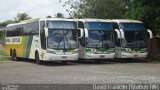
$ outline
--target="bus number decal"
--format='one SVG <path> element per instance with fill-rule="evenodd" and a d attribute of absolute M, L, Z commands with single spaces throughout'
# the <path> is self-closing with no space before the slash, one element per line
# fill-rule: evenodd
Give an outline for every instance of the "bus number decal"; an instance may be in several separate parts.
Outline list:
<path fill-rule="evenodd" d="M 6 38 L 6 44 L 21 44 L 22 38 L 23 37 L 14 37 L 10 38 Z"/>

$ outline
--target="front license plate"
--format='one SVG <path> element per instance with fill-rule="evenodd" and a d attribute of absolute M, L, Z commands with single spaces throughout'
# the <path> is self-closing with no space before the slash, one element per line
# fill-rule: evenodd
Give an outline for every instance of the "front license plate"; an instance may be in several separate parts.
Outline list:
<path fill-rule="evenodd" d="M 63 59 L 66 59 L 68 57 L 66 56 L 62 56 Z"/>
<path fill-rule="evenodd" d="M 100 58 L 104 59 L 106 57 L 104 55 L 100 55 Z"/>
<path fill-rule="evenodd" d="M 134 55 L 134 57 L 138 57 L 138 55 Z"/>

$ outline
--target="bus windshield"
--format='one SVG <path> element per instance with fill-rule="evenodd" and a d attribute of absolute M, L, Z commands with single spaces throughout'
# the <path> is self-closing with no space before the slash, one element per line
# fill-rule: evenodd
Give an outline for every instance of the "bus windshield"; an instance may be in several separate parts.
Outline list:
<path fill-rule="evenodd" d="M 120 29 L 123 29 L 125 37 L 122 41 L 122 47 L 147 47 L 147 33 L 146 33 L 144 25 L 141 23 L 121 23 L 120 25 Z"/>
<path fill-rule="evenodd" d="M 125 31 L 134 31 L 132 30 L 141 31 L 145 31 L 145 27 L 143 23 L 120 23 L 119 25 L 120 29 L 123 29 Z"/>
<path fill-rule="evenodd" d="M 65 49 L 74 49 L 78 48 L 77 41 L 77 37 L 76 39 L 77 35 L 77 31 L 75 26 L 74 24 L 76 23 L 70 22 L 53 22 L 52 24 L 51 22 L 49 26 L 48 24 L 49 29 L 48 42 L 48 48 L 51 49 L 58 49 L 56 50 Z"/>
<path fill-rule="evenodd" d="M 89 36 L 87 40 L 87 45 L 86 45 L 87 47 L 96 48 L 105 48 L 114 47 L 114 35 L 112 25 L 111 23 L 101 22 L 91 22 L 87 23 L 87 26 L 86 26 L 88 30 L 88 34 Z"/>

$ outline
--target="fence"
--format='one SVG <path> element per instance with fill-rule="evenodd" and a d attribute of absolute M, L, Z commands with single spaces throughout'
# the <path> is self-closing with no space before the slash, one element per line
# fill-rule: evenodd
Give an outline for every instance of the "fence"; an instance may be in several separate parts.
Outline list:
<path fill-rule="evenodd" d="M 151 58 L 160 60 L 160 36 L 155 36 L 150 42 L 150 56 Z"/>

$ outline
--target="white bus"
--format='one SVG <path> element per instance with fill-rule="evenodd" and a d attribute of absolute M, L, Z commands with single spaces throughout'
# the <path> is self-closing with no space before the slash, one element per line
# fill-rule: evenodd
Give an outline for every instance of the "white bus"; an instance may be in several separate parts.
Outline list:
<path fill-rule="evenodd" d="M 42 60 L 43 61 L 61 61 L 66 63 L 67 61 L 78 60 L 78 42 L 77 44 L 78 38 L 77 23 L 75 20 L 71 19 L 33 19 L 35 20 L 31 20 L 23 21 L 19 23 L 15 24 L 11 24 L 7 26 L 6 35 L 6 53 L 11 56 L 13 60 L 17 60 L 17 57 L 24 58 L 35 59 L 38 64 L 40 64 Z"/>
<path fill-rule="evenodd" d="M 116 53 L 115 58 L 146 58 L 148 53 L 148 49 L 149 41 L 153 36 L 151 30 L 146 29 L 146 28 L 143 23 L 143 22 L 135 20 L 122 19 L 119 19 L 115 20 L 111 20 L 115 23 L 113 23 L 115 29 L 119 30 L 121 35 L 120 36 L 121 39 L 116 39 Z"/>
<path fill-rule="evenodd" d="M 115 30 L 113 28 L 112 22 L 110 20 L 94 19 L 79 19 L 78 22 L 78 27 L 83 35 L 83 37 L 81 38 L 79 38 L 79 59 L 86 60 L 95 60 L 96 62 L 100 62 L 101 60 L 108 59 L 113 59 L 115 56 L 115 40 L 114 36 L 115 34 Z M 118 34 L 118 29 L 117 32 Z"/>

